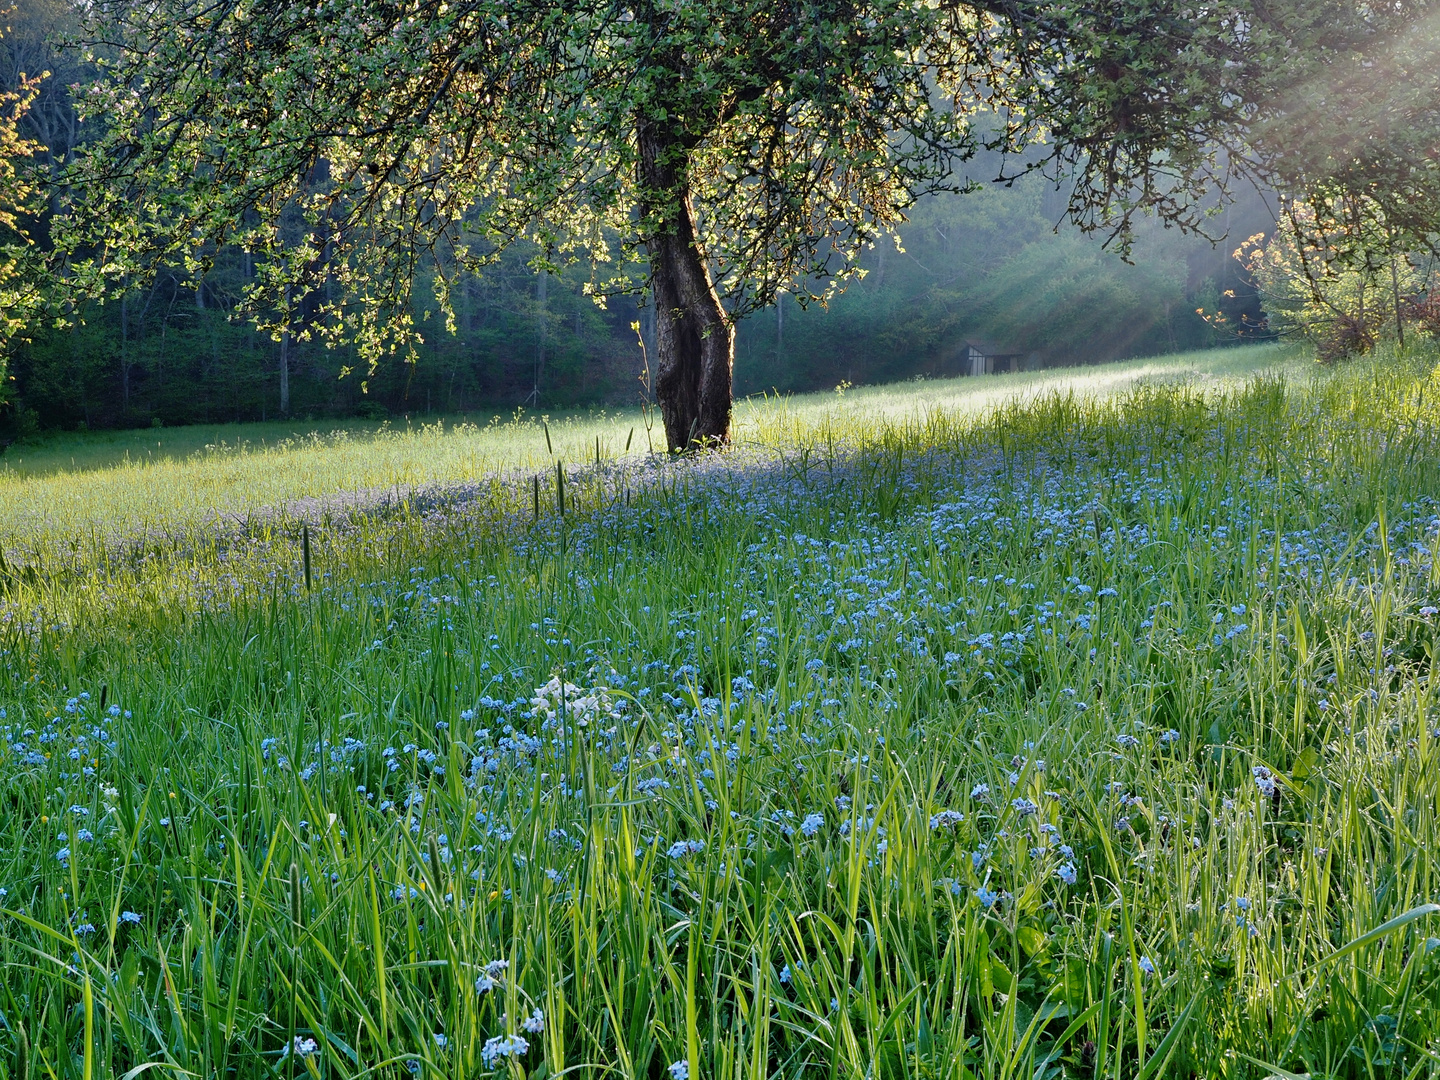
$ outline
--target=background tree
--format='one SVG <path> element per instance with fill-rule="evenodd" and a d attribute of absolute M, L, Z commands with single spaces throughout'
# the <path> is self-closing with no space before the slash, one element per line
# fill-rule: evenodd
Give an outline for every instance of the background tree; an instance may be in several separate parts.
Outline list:
<path fill-rule="evenodd" d="M 268 297 L 288 325 L 292 304 L 313 303 L 315 332 L 356 341 L 371 366 L 418 340 L 409 294 L 420 267 L 433 258 L 437 299 L 446 311 L 457 272 L 479 268 L 522 238 L 538 244 L 537 268 L 587 264 L 595 297 L 648 288 L 656 305 L 657 392 L 672 450 L 724 439 L 729 429 L 734 322 L 783 291 L 802 303 L 825 298 L 921 193 L 958 186 L 951 169 L 982 146 L 1012 153 L 1042 134 L 1052 139 L 1050 157 L 1017 159 L 1017 169 L 1047 168 L 1070 179 L 1070 215 L 1125 242 L 1133 213 L 1144 209 L 1186 226 L 1199 224 L 1198 197 L 1215 177 L 1214 143 L 1238 130 L 1257 70 L 1244 13 L 1179 3 L 879 0 L 847 3 L 744 0 L 457 0 L 324 0 L 301 6 L 282 0 L 167 0 L 147 5 L 99 4 L 93 44 L 112 78 L 85 103 L 111 126 L 75 177 L 81 196 L 67 233 L 74 280 L 93 288 L 181 256 L 196 274 L 219 244 L 236 244 L 259 257 L 251 300 Z M 307 224 L 299 243 L 279 243 L 287 207 Z M 973 121 L 983 109 L 1000 118 L 982 130 Z"/>
<path fill-rule="evenodd" d="M 34 158 L 46 183 L 47 201 L 42 211 L 53 212 L 63 204 L 62 171 L 72 161 L 83 137 L 79 116 L 72 100 L 76 89 L 92 82 L 98 72 L 84 61 L 78 49 L 65 46 L 82 32 L 81 7 L 78 0 L 16 0 L 5 20 L 8 29 L 0 43 L 0 86 L 16 91 L 28 76 L 46 75 L 35 87 L 34 95 L 20 122 L 20 131 L 34 142 Z M 36 242 L 46 247 L 46 213 L 36 223 Z"/>
<path fill-rule="evenodd" d="M 1268 302 L 1291 327 L 1314 340 L 1326 360 L 1368 350 L 1387 330 L 1404 341 L 1404 313 L 1414 305 L 1413 290 L 1423 290 L 1431 261 L 1440 247 L 1440 2 L 1407 0 L 1380 5 L 1355 0 L 1321 3 L 1286 0 L 1256 7 L 1255 33 L 1274 58 L 1250 124 L 1248 168 L 1279 195 L 1279 234 L 1268 245 L 1249 243 L 1246 256 L 1267 285 Z"/>
<path fill-rule="evenodd" d="M 0 92 L 0 379 L 6 374 L 3 362 L 10 339 L 25 329 L 40 300 L 34 274 L 27 270 L 30 238 L 25 226 L 27 216 L 32 212 L 37 189 L 31 166 L 37 147 L 33 140 L 26 138 L 20 127 L 34 99 L 45 71 L 17 73 L 13 90 Z M 4 389 L 0 386 L 0 400 L 4 399 Z"/>
<path fill-rule="evenodd" d="M 1306 339 L 1315 346 L 1318 360 L 1328 363 L 1371 350 L 1384 336 L 1404 345 L 1406 314 L 1417 315 L 1420 299 L 1428 295 L 1436 276 L 1434 255 L 1399 247 L 1402 230 L 1391 227 L 1374 204 L 1363 198 L 1339 196 L 1317 208 L 1312 203 L 1285 199 L 1279 228 L 1270 236 L 1253 236 L 1236 251 L 1263 290 L 1271 325 L 1279 332 Z"/>

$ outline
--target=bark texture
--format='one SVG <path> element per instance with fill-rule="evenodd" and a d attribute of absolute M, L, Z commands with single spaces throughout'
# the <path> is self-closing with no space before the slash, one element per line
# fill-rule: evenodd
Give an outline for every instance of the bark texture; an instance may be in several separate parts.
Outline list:
<path fill-rule="evenodd" d="M 641 182 L 649 203 L 642 208 L 655 230 L 647 241 L 655 306 L 656 396 L 662 412 L 669 449 L 674 452 L 727 442 L 732 410 L 733 329 L 721 304 L 703 252 L 697 243 L 692 202 L 683 169 L 687 148 L 654 122 L 642 121 L 638 124 Z"/>

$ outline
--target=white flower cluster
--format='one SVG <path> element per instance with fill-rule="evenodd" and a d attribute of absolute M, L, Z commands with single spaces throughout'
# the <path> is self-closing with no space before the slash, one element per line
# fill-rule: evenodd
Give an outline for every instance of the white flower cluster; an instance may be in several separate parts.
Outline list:
<path fill-rule="evenodd" d="M 603 721 L 620 719 L 620 713 L 610 699 L 608 689 L 602 686 L 587 690 L 554 676 L 545 685 L 536 688 L 530 703 L 535 715 L 548 725 L 570 721 L 581 729 Z"/>

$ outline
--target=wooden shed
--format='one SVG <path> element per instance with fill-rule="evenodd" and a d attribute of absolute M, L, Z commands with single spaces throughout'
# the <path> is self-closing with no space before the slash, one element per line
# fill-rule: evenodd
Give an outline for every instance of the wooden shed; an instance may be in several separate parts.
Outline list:
<path fill-rule="evenodd" d="M 1001 372 L 1017 372 L 1023 369 L 1024 353 L 1003 348 L 994 342 L 983 339 L 971 339 L 963 342 L 960 351 L 961 369 L 957 374 L 968 375 L 980 375 Z"/>

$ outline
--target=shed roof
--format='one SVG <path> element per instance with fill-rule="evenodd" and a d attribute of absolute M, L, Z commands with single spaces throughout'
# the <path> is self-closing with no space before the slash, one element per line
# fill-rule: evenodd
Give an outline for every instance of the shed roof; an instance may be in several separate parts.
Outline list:
<path fill-rule="evenodd" d="M 1007 357 L 1021 354 L 1021 350 L 1001 346 L 991 339 L 971 337 L 961 343 L 967 351 L 972 349 L 986 357 Z"/>

